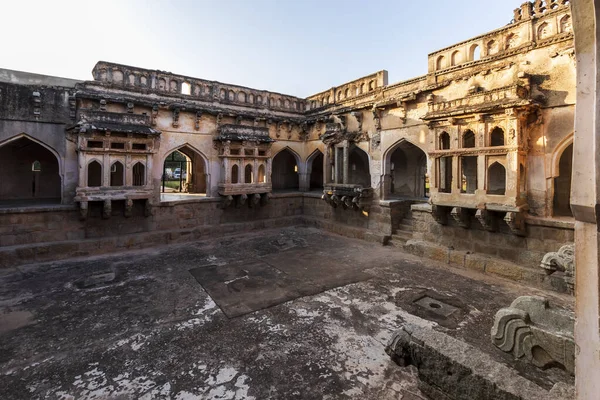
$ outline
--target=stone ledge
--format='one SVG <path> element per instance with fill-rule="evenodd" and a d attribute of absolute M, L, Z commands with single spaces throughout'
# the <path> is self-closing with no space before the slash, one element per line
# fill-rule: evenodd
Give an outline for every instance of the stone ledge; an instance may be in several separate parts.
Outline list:
<path fill-rule="evenodd" d="M 427 203 L 418 203 L 420 204 L 415 204 L 411 205 L 411 210 L 414 211 L 418 211 L 423 212 L 432 213 L 432 205 Z"/>
<path fill-rule="evenodd" d="M 574 218 L 567 219 L 563 219 L 549 218 L 528 216 L 527 215 L 525 223 L 529 225 L 549 227 L 574 230 L 575 220 Z"/>
<path fill-rule="evenodd" d="M 568 293 L 568 288 L 561 276 L 548 275 L 540 268 L 536 269 L 522 266 L 499 258 L 468 251 L 457 250 L 447 247 L 438 245 L 422 240 L 408 240 L 402 248 L 407 252 L 414 255 L 430 259 L 456 267 L 472 270 L 482 273 L 496 276 L 514 281 L 528 284 L 546 290 L 551 290 L 562 293 Z"/>
<path fill-rule="evenodd" d="M 495 399 L 516 400 L 563 400 L 567 398 L 574 398 L 574 387 L 558 383 L 549 391 L 520 376 L 517 371 L 495 361 L 491 357 L 472 346 L 441 332 L 408 324 L 393 335 L 386 347 L 386 351 L 394 361 L 402 366 L 413 365 L 417 368 L 420 382 L 420 389 L 433 399 L 462 400 L 491 400 Z"/>
<path fill-rule="evenodd" d="M 71 205 L 62 205 L 56 204 L 58 205 L 35 206 L 19 207 L 14 207 L 0 208 L 0 214 L 11 214 L 34 213 L 52 212 L 61 211 L 76 211 L 79 209 L 75 204 Z"/>

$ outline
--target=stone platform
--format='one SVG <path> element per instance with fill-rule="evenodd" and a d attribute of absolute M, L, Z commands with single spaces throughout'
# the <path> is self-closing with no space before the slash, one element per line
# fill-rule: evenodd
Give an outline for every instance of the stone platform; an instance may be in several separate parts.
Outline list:
<path fill-rule="evenodd" d="M 385 354 L 385 346 L 396 330 L 408 323 L 428 331 L 437 332 L 478 349 L 494 363 L 509 368 L 536 387 L 548 391 L 557 383 L 571 385 L 573 380 L 566 372 L 554 368 L 542 371 L 495 348 L 488 337 L 495 313 L 521 295 L 544 295 L 561 307 L 572 308 L 571 298 L 534 289 L 470 270 L 455 270 L 434 261 L 422 259 L 379 244 L 341 237 L 309 227 L 289 227 L 119 254 L 21 266 L 0 270 L 0 385 L 3 399 L 59 398 L 72 399 L 138 398 L 147 399 L 394 399 L 411 400 L 428 399 L 420 389 L 418 373 L 414 367 L 400 368 Z"/>

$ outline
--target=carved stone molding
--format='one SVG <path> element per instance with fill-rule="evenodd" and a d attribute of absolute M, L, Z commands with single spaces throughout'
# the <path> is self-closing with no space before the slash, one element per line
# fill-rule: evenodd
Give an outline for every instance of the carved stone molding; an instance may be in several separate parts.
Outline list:
<path fill-rule="evenodd" d="M 460 226 L 464 228 L 469 228 L 470 226 L 470 219 L 471 221 L 470 215 L 468 209 L 467 209 L 460 207 L 454 207 L 451 211 L 451 215 L 458 224 Z"/>
<path fill-rule="evenodd" d="M 514 300 L 511 305 L 498 311 L 491 332 L 492 343 L 505 352 L 512 353 L 515 359 L 525 359 L 542 369 L 558 363 L 563 366 L 569 373 L 574 374 L 575 349 L 574 334 L 574 314 L 567 310 L 551 307 L 547 299 L 537 296 L 523 296 Z"/>
<path fill-rule="evenodd" d="M 571 294 L 574 294 L 575 278 L 575 269 L 574 256 L 575 244 L 568 244 L 563 246 L 556 252 L 550 252 L 545 254 L 541 262 L 540 267 L 544 269 L 548 275 L 553 274 L 558 271 L 564 272 L 564 280 Z"/>

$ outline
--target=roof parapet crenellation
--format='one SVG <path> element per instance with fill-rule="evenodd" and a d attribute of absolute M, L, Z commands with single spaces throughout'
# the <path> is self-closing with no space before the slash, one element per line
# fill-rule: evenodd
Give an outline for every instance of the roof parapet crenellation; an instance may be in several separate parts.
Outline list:
<path fill-rule="evenodd" d="M 124 88 L 129 90 L 134 89 L 178 96 L 188 96 L 192 99 L 217 102 L 259 108 L 266 108 L 271 110 L 302 113 L 305 108 L 305 100 L 294 96 L 228 84 L 180 75 L 158 70 L 151 70 L 109 62 L 99 61 L 95 66 L 92 72 L 95 81 L 107 85 Z"/>

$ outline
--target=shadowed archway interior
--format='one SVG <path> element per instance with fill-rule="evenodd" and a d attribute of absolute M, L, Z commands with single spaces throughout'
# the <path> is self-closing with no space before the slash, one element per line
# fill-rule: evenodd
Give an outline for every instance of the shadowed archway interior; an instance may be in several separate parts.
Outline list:
<path fill-rule="evenodd" d="M 61 180 L 58 161 L 55 155 L 43 146 L 25 137 L 21 137 L 0 147 L 0 166 L 2 170 L 2 179 L 0 179 L 0 202 L 9 202 L 17 200 L 35 203 L 61 203 Z"/>

